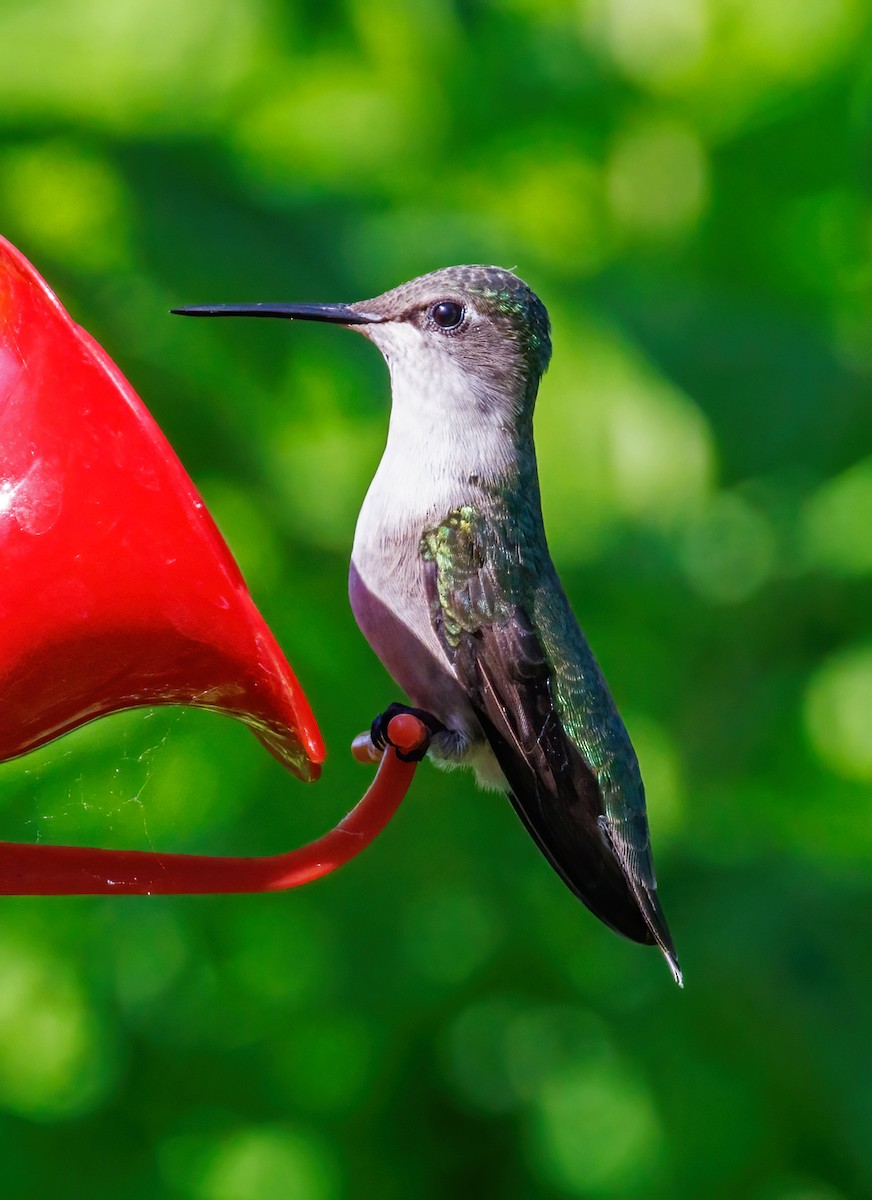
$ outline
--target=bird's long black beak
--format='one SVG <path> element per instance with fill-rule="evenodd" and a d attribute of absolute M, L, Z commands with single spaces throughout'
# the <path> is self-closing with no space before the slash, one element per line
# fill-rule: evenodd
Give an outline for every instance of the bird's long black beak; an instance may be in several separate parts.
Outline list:
<path fill-rule="evenodd" d="M 173 314 L 201 317 L 267 317 L 316 321 L 348 325 L 362 325 L 381 322 L 384 318 L 378 315 L 361 311 L 347 305 L 339 304 L 252 303 L 248 304 L 225 304 L 182 307 L 170 310 Z"/>

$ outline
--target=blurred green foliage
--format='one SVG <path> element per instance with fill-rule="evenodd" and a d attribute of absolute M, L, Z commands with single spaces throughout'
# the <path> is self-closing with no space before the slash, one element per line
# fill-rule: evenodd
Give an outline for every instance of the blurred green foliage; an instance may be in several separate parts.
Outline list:
<path fill-rule="evenodd" d="M 0 1116 L 4 1196 L 234 1200 L 452 1196 L 837 1200 L 872 1196 L 872 954 L 872 630 L 872 206 L 869 201 L 872 68 L 866 0 L 473 0 L 171 3 L 159 0 L 5 0 L 0 10 L 0 224 L 119 363 L 162 424 L 215 513 L 312 700 L 331 752 L 321 785 L 308 791 L 284 775 L 244 730 L 205 713 L 136 713 L 102 722 L 0 771 L 3 837 L 255 853 L 288 848 L 331 826 L 368 781 L 345 747 L 396 692 L 354 627 L 344 593 L 353 522 L 386 432 L 387 373 L 372 348 L 331 328 L 175 321 L 170 306 L 211 300 L 358 300 L 441 264 L 490 261 L 517 268 L 553 314 L 555 358 L 539 399 L 538 438 L 551 549 L 633 734 L 646 778 L 661 890 L 688 981 L 680 994 L 657 955 L 610 935 L 560 885 L 502 800 L 425 766 L 395 825 L 347 871 L 295 894 L 250 898 L 3 900 L 0 924 Z"/>

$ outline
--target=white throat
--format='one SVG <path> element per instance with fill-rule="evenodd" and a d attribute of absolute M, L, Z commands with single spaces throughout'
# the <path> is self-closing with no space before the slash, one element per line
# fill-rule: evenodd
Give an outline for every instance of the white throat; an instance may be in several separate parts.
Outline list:
<path fill-rule="evenodd" d="M 517 434 L 507 422 L 502 406 L 492 401 L 482 383 L 468 373 L 449 355 L 440 355 L 422 343 L 416 330 L 400 326 L 374 326 L 366 332 L 384 353 L 391 373 L 392 403 L 386 447 L 360 514 L 355 541 L 355 557 L 360 544 L 377 533 L 412 525 L 418 529 L 441 518 L 452 508 L 473 498 L 480 487 L 515 474 L 519 450 Z"/>

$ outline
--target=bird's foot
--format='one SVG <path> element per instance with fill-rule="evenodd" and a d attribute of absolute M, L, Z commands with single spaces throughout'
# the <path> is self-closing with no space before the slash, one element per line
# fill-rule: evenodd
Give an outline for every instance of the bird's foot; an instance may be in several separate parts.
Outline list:
<path fill-rule="evenodd" d="M 446 727 L 429 712 L 400 703 L 395 701 L 383 712 L 376 717 L 372 723 L 370 735 L 373 745 L 383 751 L 388 744 L 393 744 L 388 734 L 388 727 L 394 717 L 400 715 L 411 715 L 418 719 L 429 730 L 430 736 L 443 732 Z M 430 738 L 427 738 L 420 748 L 405 754 L 395 746 L 397 756 L 401 761 L 416 762 L 423 758 L 429 746 Z"/>

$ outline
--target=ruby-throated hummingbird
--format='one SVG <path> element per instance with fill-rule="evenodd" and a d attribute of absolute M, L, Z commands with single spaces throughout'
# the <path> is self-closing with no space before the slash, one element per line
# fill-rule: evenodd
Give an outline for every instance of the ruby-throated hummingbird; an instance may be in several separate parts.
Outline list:
<path fill-rule="evenodd" d="M 186 315 L 276 317 L 330 322 L 359 330 L 381 350 L 390 370 L 393 398 L 386 448 L 358 518 L 350 570 L 350 599 L 356 621 L 375 652 L 434 732 L 429 753 L 437 762 L 472 765 L 481 783 L 505 790 L 532 837 L 568 886 L 605 923 L 633 940 L 660 946 L 678 983 L 682 976 L 656 890 L 643 788 L 636 755 L 600 670 L 569 606 L 549 554 L 542 516 L 533 432 L 533 404 L 551 353 L 549 320 L 542 302 L 516 275 L 497 267 L 461 266 L 434 271 L 361 304 L 252 304 L 191 307 L 173 310 Z M 386 721 L 375 722 L 374 739 L 382 739 Z"/>

